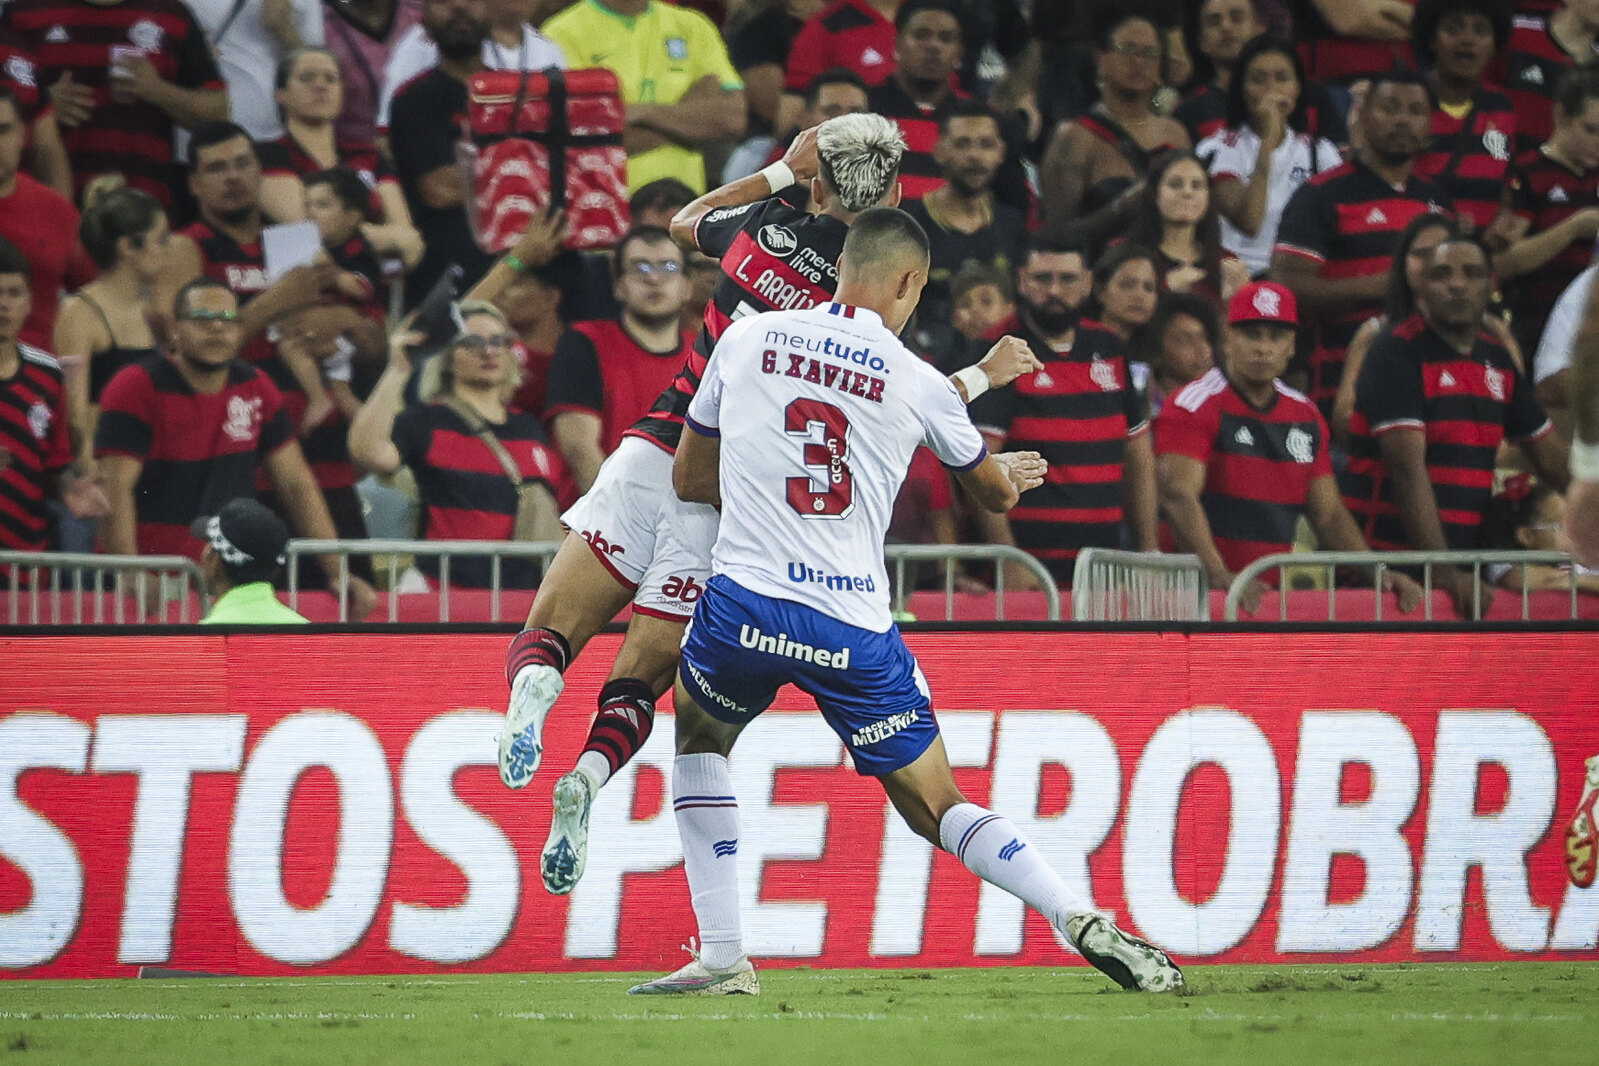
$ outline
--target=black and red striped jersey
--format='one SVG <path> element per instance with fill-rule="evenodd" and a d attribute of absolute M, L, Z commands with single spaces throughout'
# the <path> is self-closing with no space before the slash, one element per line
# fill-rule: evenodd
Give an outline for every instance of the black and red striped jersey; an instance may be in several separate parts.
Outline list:
<path fill-rule="evenodd" d="M 1294 192 L 1283 212 L 1274 253 L 1303 256 L 1318 264 L 1322 277 L 1332 280 L 1366 277 L 1388 273 L 1401 233 L 1413 217 L 1427 211 L 1451 211 L 1452 199 L 1439 185 L 1413 174 L 1399 190 L 1357 159 L 1315 177 Z M 1310 359 L 1310 398 L 1327 414 L 1338 389 L 1347 345 L 1362 322 L 1381 311 L 1376 303 L 1352 308 L 1341 314 L 1315 323 L 1314 347 Z"/>
<path fill-rule="evenodd" d="M 1192 143 L 1196 144 L 1227 127 L 1227 92 L 1212 82 L 1205 82 L 1188 93 L 1171 115 L 1188 130 Z"/>
<path fill-rule="evenodd" d="M 804 93 L 818 74 L 837 67 L 849 68 L 871 86 L 887 77 L 894 70 L 895 23 L 864 0 L 834 0 L 806 22 L 794 39 L 787 58 L 784 86 L 786 92 Z"/>
<path fill-rule="evenodd" d="M 1553 130 L 1552 101 L 1557 84 L 1564 72 L 1579 62 L 1556 41 L 1545 17 L 1518 16 L 1514 19 L 1511 37 L 1488 71 L 1489 79 L 1502 86 L 1511 99 L 1517 118 L 1517 151 L 1529 151 L 1535 149 L 1548 139 Z M 1594 48 L 1582 61 L 1599 56 L 1599 41 Z"/>
<path fill-rule="evenodd" d="M 200 247 L 204 275 L 219 280 L 233 292 L 242 308 L 267 287 L 264 254 L 260 239 L 243 244 L 201 220 L 180 231 Z M 337 410 L 302 438 L 302 447 L 319 485 L 324 489 L 347 488 L 355 484 L 358 476 L 347 447 L 348 423 Z M 280 391 L 292 425 L 298 427 L 308 399 L 265 330 L 246 342 L 240 352 L 241 358 L 259 367 Z M 265 492 L 269 487 L 263 476 L 260 488 Z"/>
<path fill-rule="evenodd" d="M 1439 107 L 1433 110 L 1431 118 L 1432 145 L 1415 160 L 1414 172 L 1439 184 L 1450 195 L 1459 218 L 1469 219 L 1474 230 L 1480 232 L 1490 227 L 1500 208 L 1508 170 L 1516 146 L 1517 116 L 1508 95 L 1493 86 L 1479 86 L 1467 113 L 1458 119 Z"/>
<path fill-rule="evenodd" d="M 1582 209 L 1599 207 L 1599 168 L 1580 175 L 1545 155 L 1540 149 L 1525 153 L 1515 159 L 1510 175 L 1511 210 L 1529 222 L 1529 234 L 1546 231 Z M 1545 265 L 1506 284 L 1518 338 L 1531 343 L 1526 351 L 1535 351 L 1538 338 L 1553 306 L 1572 281 L 1591 264 L 1593 241 L 1583 240 L 1571 242 Z"/>
<path fill-rule="evenodd" d="M 150 193 L 164 204 L 171 203 L 174 178 L 173 123 L 164 110 L 145 102 L 113 97 L 109 73 L 115 52 L 143 52 L 163 79 L 188 90 L 221 90 L 225 88 L 209 44 L 188 6 L 180 0 L 128 0 L 107 6 L 74 0 L 12 0 L 0 10 L 0 21 L 30 47 L 46 84 L 52 84 L 64 73 L 70 73 L 74 82 L 92 90 L 94 109 L 85 124 L 61 129 L 79 195 L 92 179 L 106 173 L 120 173 L 130 186 Z"/>
<path fill-rule="evenodd" d="M 402 462 L 414 472 L 423 511 L 423 529 L 426 540 L 513 540 L 519 496 L 499 459 L 457 412 L 441 402 L 410 407 L 396 417 L 391 435 Z M 566 472 L 560 457 L 548 444 L 537 417 L 512 410 L 503 423 L 486 425 L 515 461 L 523 481 L 541 483 L 558 497 Z M 492 576 L 489 559 L 460 558 L 451 561 L 450 584 L 486 588 Z M 535 568 L 526 560 L 503 560 L 501 582 L 508 587 L 529 588 L 537 584 Z M 437 579 L 438 558 L 418 557 L 419 569 Z"/>
<path fill-rule="evenodd" d="M 9 30 L 0 28 L 0 84 L 9 89 L 15 94 L 22 108 L 21 119 L 31 126 L 48 102 L 40 82 L 40 71 L 29 46 Z"/>
<path fill-rule="evenodd" d="M 669 388 L 693 352 L 693 337 L 684 333 L 678 347 L 669 352 L 654 352 L 639 344 L 616 319 L 574 323 L 560 338 L 547 372 L 545 417 L 547 421 L 566 411 L 587 412 L 601 419 L 600 447 L 607 455 L 616 448 L 626 430 L 651 411 L 652 402 Z"/>
<path fill-rule="evenodd" d="M 1553 431 L 1553 425 L 1533 395 L 1533 387 L 1494 337 L 1481 331 L 1469 353 L 1462 353 L 1430 328 L 1418 314 L 1376 339 L 1360 372 L 1351 424 L 1350 460 L 1338 482 L 1346 503 L 1373 549 L 1391 550 L 1409 547 L 1379 443 L 1382 434 L 1401 430 L 1420 431 L 1426 438 L 1426 462 L 1447 544 L 1451 550 L 1475 550 L 1483 513 L 1492 494 L 1496 454 L 1502 441 L 1533 439 Z"/>
<path fill-rule="evenodd" d="M 808 214 L 776 196 L 749 204 L 715 209 L 704 215 L 694 227 L 696 246 L 706 255 L 721 260 L 723 274 L 705 311 L 704 325 L 678 375 L 656 401 L 649 413 L 629 428 L 623 436 L 640 436 L 674 453 L 683 429 L 683 418 L 717 340 L 734 320 L 765 311 L 803 309 L 830 301 L 837 284 L 837 264 L 849 227 L 832 216 Z"/>
<path fill-rule="evenodd" d="M 45 504 L 54 475 L 70 464 L 73 458 L 69 442 L 62 367 L 51 355 L 41 349 L 18 343 L 19 367 L 8 379 L 0 379 L 0 453 L 5 453 L 6 461 L 0 464 L 0 548 L 16 551 L 41 551 L 45 548 L 48 519 Z"/>
<path fill-rule="evenodd" d="M 190 534 L 194 518 L 213 513 L 233 498 L 254 496 L 263 459 L 293 442 L 293 432 L 278 389 L 259 369 L 239 359 L 231 364 L 224 387 L 217 394 L 197 394 L 169 359 L 158 355 L 127 366 L 112 379 L 102 395 L 95 441 L 96 456 L 127 456 L 144 464 L 134 491 L 137 519 L 136 541 L 139 554 L 185 555 L 197 560 L 205 543 Z"/>
<path fill-rule="evenodd" d="M 1070 350 L 1058 353 L 1046 341 L 1024 325 L 1010 331 L 1024 338 L 1045 366 L 1016 380 L 1009 388 L 988 391 L 971 405 L 972 420 L 984 433 L 1004 438 L 1006 449 L 1038 451 L 1050 466 L 1043 485 L 1029 492 L 1008 515 L 1017 546 L 1038 558 L 1059 581 L 1070 582 L 1077 553 L 1085 547 L 1119 547 L 1123 514 L 1123 472 L 1127 439 L 1148 430 L 1145 405 L 1130 379 L 1123 341 L 1099 325 L 1086 320 L 1079 323 Z"/>
<path fill-rule="evenodd" d="M 1153 423 L 1156 454 L 1184 455 L 1203 464 L 1207 471 L 1201 501 L 1216 546 L 1227 568 L 1235 572 L 1265 555 L 1290 551 L 1294 542 L 1296 523 L 1307 507 L 1311 485 L 1319 478 L 1332 476 L 1327 423 L 1309 399 L 1278 381 L 1270 404 L 1258 408 L 1235 388 L 1220 368 L 1214 368 L 1170 397 Z"/>
<path fill-rule="evenodd" d="M 947 183 L 934 157 L 941 122 L 964 95 L 952 90 L 933 108 L 925 108 L 910 97 L 895 78 L 890 77 L 868 92 L 868 109 L 894 121 L 905 140 L 906 148 L 902 156 L 899 173 L 903 199 L 909 201 L 919 200 L 929 192 Z"/>
<path fill-rule="evenodd" d="M 1348 84 L 1376 73 L 1400 67 L 1414 69 L 1416 65 L 1413 49 L 1408 41 L 1392 42 L 1342 36 L 1329 25 L 1312 0 L 1286 0 L 1285 4 L 1294 28 L 1293 39 L 1298 42 L 1300 56 L 1307 78 L 1324 83 Z M 1413 6 L 1415 0 L 1403 0 Z"/>
<path fill-rule="evenodd" d="M 382 155 L 371 141 L 340 137 L 335 142 L 337 165 L 353 170 L 373 193 L 369 213 L 374 220 L 382 219 L 382 205 L 377 194 L 378 186 L 384 182 L 398 183 L 398 179 Z M 257 144 L 264 176 L 293 176 L 305 178 L 325 168 L 288 133 L 278 139 Z"/>

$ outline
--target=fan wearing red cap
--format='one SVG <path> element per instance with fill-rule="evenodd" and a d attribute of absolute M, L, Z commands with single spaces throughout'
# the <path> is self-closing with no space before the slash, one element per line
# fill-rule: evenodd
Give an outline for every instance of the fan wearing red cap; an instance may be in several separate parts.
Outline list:
<path fill-rule="evenodd" d="M 1338 492 L 1329 457 L 1329 429 L 1317 409 L 1307 398 L 1279 381 L 1294 352 L 1298 323 L 1296 298 L 1286 287 L 1269 281 L 1244 285 L 1229 302 L 1222 365 L 1176 392 L 1154 422 L 1158 482 L 1163 513 L 1181 549 L 1198 555 L 1212 587 L 1229 587 L 1237 573 L 1257 558 L 1291 550 L 1300 516 L 1308 517 L 1323 547 L 1333 550 L 1366 550 L 1367 545 Z M 1421 589 L 1403 575 L 1390 575 L 1389 588 L 1399 593 L 1401 610 L 1410 611 L 1420 601 Z M 1256 611 L 1266 586 L 1254 581 L 1243 597 L 1246 612 Z"/>

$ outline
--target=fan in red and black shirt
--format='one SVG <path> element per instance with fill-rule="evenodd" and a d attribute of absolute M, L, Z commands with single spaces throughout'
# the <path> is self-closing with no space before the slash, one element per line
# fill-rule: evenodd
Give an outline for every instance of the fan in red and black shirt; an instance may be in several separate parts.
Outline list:
<path fill-rule="evenodd" d="M 1336 0 L 1285 0 L 1307 76 L 1323 83 L 1345 85 L 1395 68 L 1414 69 L 1414 58 L 1407 34 L 1407 21 L 1370 11 L 1366 5 L 1344 4 Z M 1414 7 L 1415 0 L 1398 0 Z"/>
<path fill-rule="evenodd" d="M 1499 212 L 1507 171 L 1516 143 L 1517 117 L 1510 98 L 1497 86 L 1485 83 L 1484 75 L 1495 55 L 1504 48 L 1511 34 L 1510 9 L 1502 0 L 1422 0 L 1416 7 L 1412 31 L 1415 50 L 1432 68 L 1429 77 L 1438 102 L 1431 119 L 1432 145 L 1416 160 L 1415 173 L 1441 185 L 1452 198 L 1458 216 L 1478 232 L 1487 230 Z"/>
<path fill-rule="evenodd" d="M 869 85 L 882 81 L 893 68 L 895 32 L 893 17 L 900 5 L 898 0 L 833 0 L 806 23 L 795 38 L 788 54 L 784 84 L 785 103 L 788 116 L 797 114 L 812 80 L 824 71 L 840 67 L 853 71 Z"/>
<path fill-rule="evenodd" d="M 1489 70 L 1489 79 L 1505 88 L 1512 100 L 1518 123 L 1518 151 L 1534 150 L 1550 136 L 1553 124 L 1552 99 L 1561 76 L 1568 68 L 1599 58 L 1599 5 L 1583 2 L 1570 2 L 1561 10 L 1545 17 L 1519 13 L 1514 19 L 1511 36 L 1499 59 Z"/>
<path fill-rule="evenodd" d="M 331 539 L 336 535 L 325 501 L 294 437 L 279 391 L 258 369 L 235 357 L 240 341 L 237 298 L 219 281 L 204 277 L 185 286 L 176 297 L 172 358 L 153 356 L 121 369 L 103 392 L 94 448 L 112 507 L 101 533 L 107 553 L 125 555 L 185 555 L 198 560 L 206 542 L 190 535 L 190 525 L 197 517 L 214 514 L 230 499 L 254 496 L 258 472 L 264 474 L 284 503 L 293 527 L 304 538 Z M 369 585 L 352 575 L 353 617 L 364 618 L 376 598 Z M 340 561 L 330 555 L 319 560 L 330 581 L 338 581 Z"/>
<path fill-rule="evenodd" d="M 1124 517 L 1138 550 L 1156 550 L 1156 491 L 1147 410 L 1130 378 L 1123 341 L 1098 324 L 1079 317 L 1079 308 L 1091 292 L 1092 274 L 1080 245 L 1035 239 L 1016 268 L 1017 323 L 1001 331 L 1025 338 L 1044 368 L 1019 377 L 1010 388 L 983 394 L 972 406 L 972 417 L 993 450 L 1038 450 L 1050 466 L 1046 480 L 1006 516 L 979 517 L 990 541 L 1012 543 L 1038 558 L 1060 582 L 1069 583 L 1077 554 L 1085 547 L 1120 547 Z"/>
<path fill-rule="evenodd" d="M 94 177 L 120 172 L 130 186 L 148 191 L 165 205 L 171 204 L 176 171 L 172 146 L 174 127 L 193 128 L 207 122 L 227 120 L 227 94 L 209 45 L 189 8 L 180 0 L 113 0 L 89 4 L 73 0 L 13 0 L 0 11 L 0 21 L 31 48 L 47 82 L 55 87 L 54 110 L 72 166 L 76 189 L 80 193 Z M 58 84 L 65 74 L 72 75 L 68 86 Z"/>
<path fill-rule="evenodd" d="M 18 341 L 31 301 L 28 261 L 14 245 L 0 237 L 0 550 L 36 552 L 45 550 L 47 526 L 46 498 L 57 494 L 77 517 L 99 517 L 106 513 L 105 499 L 97 485 L 73 473 L 62 367 L 49 353 Z M 0 588 L 8 577 L 0 572 Z"/>
<path fill-rule="evenodd" d="M 1245 285 L 1230 301 L 1223 364 L 1181 389 L 1164 405 L 1154 424 L 1162 509 L 1180 548 L 1198 555 L 1212 588 L 1228 588 L 1238 572 L 1259 557 L 1291 551 L 1299 517 L 1308 517 L 1324 550 L 1366 551 L 1367 545 L 1339 495 L 1329 456 L 1329 428 L 1314 404 L 1279 380 L 1293 355 L 1297 323 L 1297 307 L 1291 291 L 1270 281 Z M 1405 593 L 1403 606 L 1421 593 L 1408 578 L 1392 577 Z M 1251 588 L 1245 607 L 1252 612 L 1261 588 Z"/>
<path fill-rule="evenodd" d="M 1360 115 L 1365 145 L 1348 164 L 1317 176 L 1296 190 L 1283 211 L 1270 271 L 1273 279 L 1292 289 L 1298 301 L 1302 320 L 1315 331 L 1309 369 L 1309 396 L 1327 414 L 1336 396 L 1348 344 L 1361 323 L 1380 311 L 1393 254 L 1404 227 L 1419 213 L 1449 210 L 1452 200 L 1440 186 L 1412 174 L 1413 165 L 1428 141 L 1432 107 L 1427 86 L 1414 72 L 1394 71 L 1375 77 Z"/>
<path fill-rule="evenodd" d="M 1347 505 L 1374 548 L 1438 551 L 1478 549 L 1480 525 L 1493 489 L 1496 454 L 1501 443 L 1516 439 L 1541 480 L 1560 490 L 1567 482 L 1566 447 L 1534 396 L 1533 387 L 1500 344 L 1481 327 L 1491 289 L 1490 262 L 1484 247 L 1472 237 L 1447 237 L 1427 260 L 1417 301 L 1422 311 L 1375 341 L 1359 375 L 1351 424 L 1350 460 L 1339 484 Z M 1473 585 L 1469 572 L 1435 568 L 1434 581 L 1450 593 L 1461 612 L 1470 611 Z"/>
<path fill-rule="evenodd" d="M 692 337 L 681 330 L 680 317 L 690 290 L 683 253 L 665 229 L 638 226 L 614 248 L 615 291 L 620 307 L 618 318 L 574 323 L 558 342 L 547 378 L 545 415 L 554 440 L 573 473 L 580 493 L 588 491 L 605 457 L 614 451 L 625 431 L 650 411 L 653 401 L 668 388 L 691 353 Z"/>
<path fill-rule="evenodd" d="M 1599 236 L 1599 65 L 1570 68 L 1563 76 L 1555 99 L 1555 131 L 1544 145 L 1517 157 L 1510 173 L 1509 208 L 1523 228 L 1523 234 L 1495 259 L 1496 272 L 1506 286 L 1510 304 L 1512 329 L 1524 352 L 1536 352 L 1547 320 L 1560 295 L 1591 262 L 1594 239 Z"/>
<path fill-rule="evenodd" d="M 73 192 L 71 169 L 55 115 L 40 79 L 41 73 L 31 51 L 10 31 L 0 28 L 0 87 L 8 89 L 16 95 L 27 131 L 25 146 L 29 153 L 33 177 L 54 190 L 69 198 Z"/>

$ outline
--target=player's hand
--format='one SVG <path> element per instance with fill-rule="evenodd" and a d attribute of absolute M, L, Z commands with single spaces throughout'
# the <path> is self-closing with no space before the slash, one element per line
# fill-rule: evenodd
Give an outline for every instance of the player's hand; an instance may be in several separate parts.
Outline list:
<path fill-rule="evenodd" d="M 994 344 L 978 365 L 988 379 L 990 388 L 1002 388 L 1023 374 L 1042 369 L 1042 363 L 1032 351 L 1029 344 L 1019 336 L 1007 335 Z"/>
<path fill-rule="evenodd" d="M 568 219 L 565 211 L 552 203 L 542 212 L 534 212 L 524 232 L 513 249 L 511 253 L 529 269 L 542 266 L 550 262 L 561 249 L 568 234 Z"/>
<path fill-rule="evenodd" d="M 1421 604 L 1425 594 L 1423 587 L 1413 579 L 1406 575 L 1387 571 L 1384 577 L 1384 586 L 1387 591 L 1393 593 L 1396 597 L 1400 612 L 1406 614 L 1413 612 Z"/>
<path fill-rule="evenodd" d="M 75 128 L 86 122 L 94 111 L 94 95 L 91 88 L 74 82 L 70 71 L 65 73 L 49 88 L 48 93 L 58 125 L 65 129 Z"/>
<path fill-rule="evenodd" d="M 1599 481 L 1572 480 L 1567 495 L 1567 513 L 1565 533 L 1573 556 L 1578 563 L 1586 567 L 1599 568 Z"/>
<path fill-rule="evenodd" d="M 816 140 L 818 127 L 814 126 L 800 132 L 783 155 L 782 161 L 788 165 L 798 180 L 804 182 L 815 176 L 819 169 L 819 159 Z"/>
<path fill-rule="evenodd" d="M 993 458 L 1018 492 L 1025 492 L 1042 484 L 1049 466 L 1037 451 L 1021 451 L 995 454 Z"/>

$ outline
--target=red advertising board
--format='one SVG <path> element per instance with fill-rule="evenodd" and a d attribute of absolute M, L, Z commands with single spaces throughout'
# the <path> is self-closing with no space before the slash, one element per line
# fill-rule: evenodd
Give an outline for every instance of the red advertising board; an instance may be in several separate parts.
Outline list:
<path fill-rule="evenodd" d="M 145 966 L 234 974 L 675 969 L 693 927 L 670 802 L 670 701 L 641 757 L 604 790 L 594 812 L 588 872 L 572 896 L 546 895 L 537 874 L 554 778 L 574 761 L 618 638 L 599 637 L 574 668 L 547 731 L 546 769 L 524 793 L 505 791 L 494 769 L 505 636 L 272 634 L 257 636 L 0 638 L 0 974 L 23 977 L 122 976 Z M 1575 890 L 1564 878 L 1562 827 L 1581 790 L 1584 759 L 1599 752 L 1599 669 L 1593 633 L 1202 634 L 1009 632 L 910 635 L 931 686 L 957 780 L 969 797 L 1009 815 L 1072 885 L 1186 962 L 1592 958 L 1599 935 L 1599 889 Z M 767 965 L 942 966 L 1075 962 L 1043 920 L 909 833 L 800 694 L 790 693 L 743 737 L 734 758 L 746 947 Z"/>

